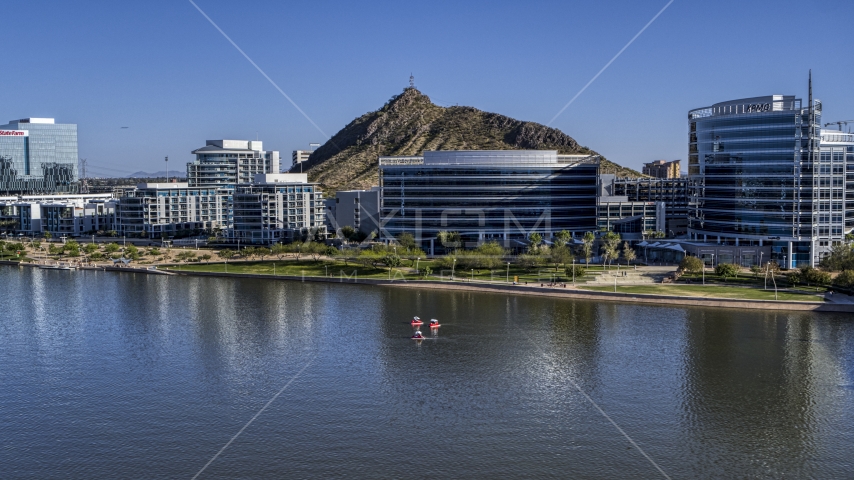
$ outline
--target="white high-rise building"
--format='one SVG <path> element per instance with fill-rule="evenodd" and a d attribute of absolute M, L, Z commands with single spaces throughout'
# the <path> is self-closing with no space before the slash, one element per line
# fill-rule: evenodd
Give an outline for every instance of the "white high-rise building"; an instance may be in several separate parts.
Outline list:
<path fill-rule="evenodd" d="M 264 151 L 262 141 L 240 140 L 207 140 L 205 146 L 191 152 L 196 155 L 195 161 L 187 164 L 188 187 L 222 187 L 234 189 L 237 184 L 251 184 L 256 174 L 279 173 L 279 151 Z"/>

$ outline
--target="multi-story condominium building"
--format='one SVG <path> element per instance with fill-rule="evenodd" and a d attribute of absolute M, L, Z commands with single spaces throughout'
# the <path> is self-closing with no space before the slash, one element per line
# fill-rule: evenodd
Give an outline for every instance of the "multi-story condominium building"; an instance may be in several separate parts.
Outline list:
<path fill-rule="evenodd" d="M 136 190 L 128 192 L 120 199 L 116 214 L 120 232 L 126 235 L 134 235 L 152 238 L 160 238 L 173 236 L 182 232 L 193 232 L 208 231 L 227 228 L 230 221 L 230 201 L 231 191 L 226 188 L 194 188 L 185 183 L 142 183 Z"/>
<path fill-rule="evenodd" d="M 27 118 L 11 121 L 5 125 L 0 125 L 0 195 L 64 192 L 77 192 L 78 169 L 77 124 L 58 124 L 51 118 Z"/>
<path fill-rule="evenodd" d="M 264 151 L 262 141 L 232 140 L 207 140 L 205 146 L 191 152 L 196 155 L 195 161 L 187 164 L 187 183 L 189 187 L 216 187 L 233 189 L 239 184 L 251 184 L 255 175 L 269 173 L 279 173 L 279 151 Z"/>
<path fill-rule="evenodd" d="M 668 162 L 664 160 L 659 160 L 643 164 L 642 172 L 644 175 L 648 175 L 655 178 L 670 179 L 679 178 L 681 174 L 680 171 L 681 160 L 676 160 Z"/>
<path fill-rule="evenodd" d="M 805 104 L 795 96 L 773 95 L 724 102 L 689 112 L 689 175 L 692 185 L 688 231 L 693 240 L 735 246 L 771 246 L 770 258 L 787 268 L 816 264 L 833 242 L 842 238 L 844 224 L 842 214 L 845 203 L 845 180 L 844 154 L 834 158 L 835 148 L 828 141 L 826 155 L 821 156 L 820 131 L 821 102 L 812 99 L 810 88 L 810 101 Z"/>
<path fill-rule="evenodd" d="M 504 150 L 500 151 L 427 151 L 421 156 L 379 158 L 381 200 L 380 237 L 387 240 L 407 231 L 432 252 L 438 245 L 435 240 L 439 231 L 457 231 L 466 245 L 475 245 L 482 241 L 497 240 L 508 246 L 520 246 L 530 234 L 536 232 L 548 239 L 556 232 L 565 230 L 578 234 L 597 229 L 597 191 L 598 157 L 571 155 L 558 155 L 556 151 Z"/>
<path fill-rule="evenodd" d="M 820 154 L 818 169 L 817 190 L 814 194 L 818 201 L 818 219 L 817 223 L 819 247 L 823 247 L 843 239 L 845 234 L 854 232 L 854 133 L 847 133 L 837 130 L 823 129 L 821 133 Z"/>
<path fill-rule="evenodd" d="M 307 174 L 258 174 L 252 184 L 238 186 L 232 201 L 233 221 L 227 235 L 233 241 L 238 241 L 243 244 L 266 244 L 291 241 L 318 235 L 325 238 L 324 206 L 321 192 L 314 183 L 308 183 Z"/>
<path fill-rule="evenodd" d="M 292 153 L 292 164 L 291 168 L 293 171 L 295 166 L 296 167 L 307 161 L 312 151 L 308 150 L 294 150 Z"/>
<path fill-rule="evenodd" d="M 101 231 L 114 230 L 116 201 L 109 195 L 89 194 L 78 195 L 70 194 L 60 195 L 30 195 L 14 197 L 0 197 L 0 231 L 7 231 L 21 233 L 28 235 L 39 235 L 49 231 L 54 237 L 67 236 L 74 237 Z"/>

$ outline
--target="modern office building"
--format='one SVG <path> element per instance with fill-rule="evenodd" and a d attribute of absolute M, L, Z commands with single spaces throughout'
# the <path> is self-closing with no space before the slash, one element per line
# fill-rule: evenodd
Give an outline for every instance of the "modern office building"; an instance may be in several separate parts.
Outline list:
<path fill-rule="evenodd" d="M 638 188 L 638 182 L 643 180 L 654 181 L 661 181 L 654 179 L 617 178 L 612 174 L 600 174 L 599 181 L 598 215 L 597 226 L 600 231 L 612 231 L 620 234 L 624 239 L 631 240 L 642 239 L 645 232 L 667 232 L 667 203 L 662 200 L 657 200 L 648 195 L 639 194 L 639 190 L 647 193 L 649 189 Z M 627 194 L 627 186 L 631 187 L 632 199 Z M 618 181 L 620 187 L 618 192 Z"/>
<path fill-rule="evenodd" d="M 205 146 L 191 152 L 196 155 L 195 161 L 187 164 L 187 185 L 194 188 L 199 187 L 227 188 L 233 189 L 239 184 L 251 184 L 256 174 L 279 173 L 279 151 L 264 151 L 262 141 L 234 140 L 207 140 Z"/>
<path fill-rule="evenodd" d="M 662 232 L 670 238 L 686 234 L 688 225 L 687 219 L 688 213 L 689 182 L 687 178 L 618 178 L 613 175 L 602 174 L 600 178 L 600 228 L 610 229 L 607 224 L 603 226 L 603 220 L 617 218 L 615 214 L 630 221 L 630 216 L 622 216 L 643 204 L 642 210 L 653 213 L 648 204 L 662 204 L 654 209 L 656 217 L 664 215 L 653 223 L 648 216 L 643 220 L 644 227 L 643 232 L 653 231 Z M 635 220 L 635 226 L 629 225 L 626 221 L 622 221 L 622 225 L 627 231 L 623 233 L 639 232 L 640 224 Z M 611 194 L 613 198 L 604 198 Z M 635 206 L 628 207 L 629 203 Z M 610 203 L 615 201 L 619 204 Z"/>
<path fill-rule="evenodd" d="M 227 228 L 230 222 L 230 200 L 232 192 L 229 188 L 194 188 L 185 183 L 147 183 L 139 184 L 136 190 L 128 192 L 119 201 L 116 213 L 119 232 L 125 235 L 160 239 L 165 237 Z"/>
<path fill-rule="evenodd" d="M 46 193 L 61 192 L 70 193 L 77 192 L 78 168 L 77 124 L 58 124 L 51 118 L 26 118 L 12 121 L 5 125 L 0 125 L 0 195 Z"/>
<path fill-rule="evenodd" d="M 676 160 L 668 162 L 663 159 L 643 164 L 642 172 L 644 175 L 648 175 L 654 178 L 669 179 L 679 178 L 681 174 L 680 170 L 681 166 L 681 160 Z"/>
<path fill-rule="evenodd" d="M 335 198 L 327 200 L 327 227 L 330 232 L 334 232 L 345 226 L 350 226 L 365 235 L 379 230 L 380 187 L 374 187 L 368 190 L 337 191 Z"/>
<path fill-rule="evenodd" d="M 842 217 L 832 215 L 844 208 L 845 168 L 834 168 L 833 147 L 822 157 L 820 145 L 821 102 L 811 99 L 806 104 L 794 96 L 773 95 L 728 101 L 689 111 L 689 176 L 692 186 L 688 230 L 693 241 L 734 246 L 771 246 L 770 258 L 786 268 L 817 264 L 821 256 L 829 250 L 832 242 L 842 238 Z"/>
<path fill-rule="evenodd" d="M 226 234 L 231 241 L 243 244 L 270 244 L 278 242 L 287 242 L 304 238 L 321 236 L 325 238 L 324 207 L 322 195 L 316 184 L 307 182 L 307 174 L 260 174 L 255 177 L 253 184 L 239 185 L 233 197 L 232 209 L 234 222 Z"/>
<path fill-rule="evenodd" d="M 548 239 L 556 232 L 566 230 L 578 235 L 596 229 L 598 156 L 558 155 L 556 151 L 522 150 L 496 151 L 427 151 L 421 156 L 379 158 L 381 201 L 380 238 L 387 240 L 409 231 L 431 254 L 439 246 L 435 240 L 439 231 L 457 231 L 468 247 L 484 241 L 497 240 L 509 247 L 521 245 L 530 234 L 536 232 Z"/>

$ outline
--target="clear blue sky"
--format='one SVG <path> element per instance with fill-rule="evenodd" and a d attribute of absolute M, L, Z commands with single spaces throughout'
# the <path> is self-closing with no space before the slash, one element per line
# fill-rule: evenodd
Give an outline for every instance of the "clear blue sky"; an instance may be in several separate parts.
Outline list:
<path fill-rule="evenodd" d="M 357 116 L 376 109 L 406 86 L 412 71 L 418 88 L 440 105 L 465 105 L 545 124 L 665 5 L 667 1 L 443 2 L 278 2 L 196 0 L 198 5 L 330 136 Z M 13 2 L 4 4 L 0 120 L 44 116 L 79 125 L 80 156 L 103 168 L 91 171 L 102 174 L 164 169 L 163 156 L 170 156 L 170 169 L 181 169 L 207 138 L 260 139 L 289 159 L 290 151 L 326 139 L 257 72 L 186 0 L 131 2 Z M 552 124 L 580 142 L 631 168 L 654 159 L 687 158 L 687 110 L 725 100 L 769 94 L 807 95 L 807 70 L 813 70 L 816 97 L 824 101 L 824 121 L 854 119 L 854 61 L 852 57 L 854 2 L 756 0 L 720 1 L 677 0 Z"/>

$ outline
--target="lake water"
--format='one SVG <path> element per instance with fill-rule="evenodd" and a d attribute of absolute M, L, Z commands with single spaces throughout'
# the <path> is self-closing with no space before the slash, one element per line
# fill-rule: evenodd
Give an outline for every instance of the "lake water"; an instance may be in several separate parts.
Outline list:
<path fill-rule="evenodd" d="M 307 477 L 660 478 L 730 478 L 853 478 L 854 469 L 854 319 L 851 315 L 750 311 L 587 302 L 506 295 L 242 279 L 161 276 L 88 271 L 66 272 L 0 266 L 0 478 L 192 478 L 269 402 L 269 406 L 201 473 L 200 478 Z M 414 315 L 441 320 L 439 334 L 416 344 L 408 320 Z"/>

